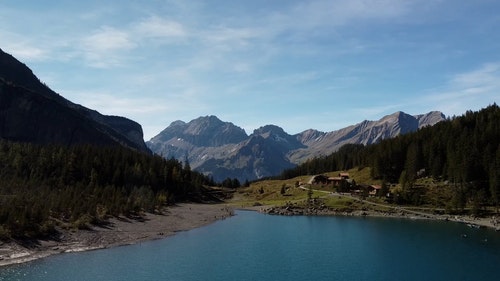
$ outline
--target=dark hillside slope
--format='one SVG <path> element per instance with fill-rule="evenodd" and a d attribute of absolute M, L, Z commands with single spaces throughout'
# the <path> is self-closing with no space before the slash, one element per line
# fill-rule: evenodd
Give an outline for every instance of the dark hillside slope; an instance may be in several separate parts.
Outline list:
<path fill-rule="evenodd" d="M 440 122 L 432 127 L 428 126 L 412 133 L 401 135 L 391 139 L 386 139 L 376 144 L 366 146 L 360 145 L 348 145 L 341 148 L 338 152 L 308 161 L 292 169 L 287 170 L 282 173 L 282 178 L 290 178 L 301 175 L 309 175 L 338 170 L 345 170 L 357 167 L 371 167 L 372 177 L 394 183 L 399 183 L 402 189 L 400 201 L 419 205 L 425 198 L 416 192 L 421 192 L 415 182 L 419 177 L 427 177 L 447 183 L 450 195 L 448 203 L 455 209 L 462 210 L 468 204 L 477 209 L 487 204 L 500 205 L 500 108 L 495 103 L 477 112 L 468 111 L 464 115 L 453 119 Z"/>
<path fill-rule="evenodd" d="M 96 111 L 71 102 L 54 92 L 39 80 L 28 67 L 0 49 L 0 75 L 2 91 L 0 98 L 2 102 L 0 106 L 1 125 L 0 138 L 16 141 L 28 141 L 41 144 L 54 143 L 72 144 L 73 143 L 118 144 L 141 151 L 149 151 L 144 142 L 142 128 L 138 123 L 123 117 L 101 115 Z"/>
<path fill-rule="evenodd" d="M 121 136 L 103 125 L 96 123 L 82 115 L 72 109 L 62 105 L 54 100 L 33 92 L 25 88 L 17 86 L 0 80 L 0 138 L 18 142 L 28 142 L 42 144 L 60 144 L 64 145 L 81 144 L 89 143 L 103 145 L 111 145 L 120 143 Z M 133 147 L 136 145 L 127 139 L 122 139 L 121 143 L 126 146 Z"/>

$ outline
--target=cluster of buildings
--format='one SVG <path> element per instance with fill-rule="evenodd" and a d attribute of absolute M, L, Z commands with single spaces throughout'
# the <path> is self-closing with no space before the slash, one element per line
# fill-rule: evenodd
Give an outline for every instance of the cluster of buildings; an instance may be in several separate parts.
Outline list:
<path fill-rule="evenodd" d="M 359 195 L 380 196 L 381 188 L 383 188 L 379 185 L 358 185 L 354 180 L 349 177 L 349 173 L 345 172 L 341 172 L 336 177 L 331 177 L 324 175 L 317 175 L 312 178 L 311 184 L 330 186 L 338 192 L 344 192 Z"/>

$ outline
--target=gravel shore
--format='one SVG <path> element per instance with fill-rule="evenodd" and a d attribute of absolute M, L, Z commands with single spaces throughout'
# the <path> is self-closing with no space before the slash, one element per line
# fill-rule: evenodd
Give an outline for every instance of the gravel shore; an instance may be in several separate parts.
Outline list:
<path fill-rule="evenodd" d="M 138 219 L 120 218 L 112 218 L 107 226 L 94 226 L 88 230 L 81 230 L 63 231 L 57 241 L 51 240 L 44 240 L 29 244 L 12 242 L 0 244 L 0 266 L 23 263 L 53 255 L 63 253 L 85 251 L 134 244 L 144 241 L 160 239 L 180 231 L 185 231 L 210 224 L 218 220 L 227 218 L 233 214 L 232 209 L 222 204 L 201 204 L 187 203 L 169 207 L 161 214 L 147 214 L 142 218 Z"/>
<path fill-rule="evenodd" d="M 35 244 L 25 245 L 13 242 L 0 244 L 0 266 L 10 265 L 27 262 L 57 254 L 63 253 L 85 251 L 134 244 L 144 241 L 159 239 L 172 235 L 180 231 L 185 231 L 210 224 L 218 220 L 224 219 L 233 215 L 233 208 L 223 204 L 204 204 L 186 203 L 167 208 L 163 214 L 147 214 L 142 218 L 137 220 L 126 218 L 114 218 L 110 220 L 108 225 L 101 227 L 95 226 L 88 230 L 63 231 L 58 241 L 51 240 L 39 241 Z M 334 210 L 317 208 L 311 209 L 286 206 L 256 206 L 239 208 L 268 214 L 283 215 L 298 215 L 361 216 L 403 218 L 412 219 L 425 219 L 460 222 L 473 227 L 485 227 L 500 230 L 499 218 L 474 218 L 467 216 L 436 215 L 400 209 L 394 212 L 379 212 L 371 210 L 357 210 L 350 212 L 339 212 Z"/>

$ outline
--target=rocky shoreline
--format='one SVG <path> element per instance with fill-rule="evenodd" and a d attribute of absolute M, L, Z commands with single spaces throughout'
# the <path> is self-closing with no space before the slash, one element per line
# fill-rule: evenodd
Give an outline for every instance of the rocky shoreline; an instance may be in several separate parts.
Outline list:
<path fill-rule="evenodd" d="M 356 216 L 383 217 L 406 218 L 435 219 L 435 217 L 428 215 L 430 216 L 415 215 L 404 211 L 396 212 L 383 212 L 372 210 L 341 210 L 324 206 L 314 207 L 305 207 L 286 205 L 287 206 L 277 207 L 275 206 L 267 208 L 263 208 L 259 211 L 266 214 L 274 215 L 295 216 L 299 215 L 300 216 Z"/>
<path fill-rule="evenodd" d="M 468 226 L 474 228 L 489 228 L 494 230 L 500 232 L 500 218 L 494 217 L 490 217 L 480 218 L 468 216 L 438 215 L 408 210 L 401 208 L 388 211 L 380 211 L 368 209 L 356 210 L 342 210 L 328 207 L 321 203 L 308 206 L 304 206 L 296 204 L 286 204 L 282 206 L 266 206 L 253 209 L 265 214 L 273 215 L 294 216 L 344 216 L 367 217 L 383 217 L 390 218 L 413 219 L 422 219 L 448 221 L 466 224 Z"/>
<path fill-rule="evenodd" d="M 162 214 L 146 214 L 139 219 L 132 219 L 123 217 L 111 219 L 108 224 L 101 226 L 93 226 L 87 230 L 62 230 L 57 239 L 33 241 L 22 241 L 0 242 L 0 266 L 23 263 L 57 254 L 109 248 L 118 246 L 136 244 L 141 242 L 163 238 L 181 231 L 185 231 L 207 225 L 219 220 L 224 219 L 233 215 L 233 210 L 222 204 L 200 204 L 191 203 L 181 204 L 166 208 Z"/>
<path fill-rule="evenodd" d="M 234 215 L 233 209 L 223 204 L 196 204 L 182 204 L 167 208 L 163 214 L 147 214 L 140 220 L 124 218 L 112 218 L 107 226 L 94 226 L 87 230 L 71 230 L 63 231 L 57 240 L 43 240 L 28 244 L 17 241 L 5 242 L 0 242 L 0 266 L 4 266 L 27 262 L 57 254 L 86 251 L 135 244 L 151 240 L 160 239 L 172 235 L 180 231 L 185 231 L 210 224 L 218 220 L 224 219 Z M 262 206 L 246 207 L 240 209 L 255 211 L 271 215 L 296 216 L 339 216 L 378 217 L 412 219 L 424 219 L 457 222 L 465 224 L 473 228 L 489 228 L 500 232 L 500 218 L 495 217 L 483 218 L 476 218 L 468 216 L 437 215 L 396 208 L 385 212 L 368 209 L 357 210 L 329 208 L 320 202 L 306 207 L 298 204 L 286 204 L 282 206 Z"/>

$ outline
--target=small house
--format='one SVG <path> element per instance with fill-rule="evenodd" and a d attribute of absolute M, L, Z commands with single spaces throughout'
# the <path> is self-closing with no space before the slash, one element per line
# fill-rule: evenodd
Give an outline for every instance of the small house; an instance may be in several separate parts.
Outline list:
<path fill-rule="evenodd" d="M 324 175 L 318 175 L 314 176 L 314 177 L 312 181 L 313 184 L 328 184 L 329 182 L 328 177 Z"/>
<path fill-rule="evenodd" d="M 370 185 L 369 187 L 368 185 L 368 190 L 369 196 L 378 196 L 382 187 L 380 186 L 382 185 Z"/>
<path fill-rule="evenodd" d="M 328 179 L 328 183 L 333 185 L 335 188 L 335 186 L 339 186 L 344 179 L 343 179 L 340 177 L 329 177 Z"/>
<path fill-rule="evenodd" d="M 349 173 L 345 172 L 341 172 L 340 174 L 339 172 L 339 177 L 346 180 L 349 179 Z"/>

